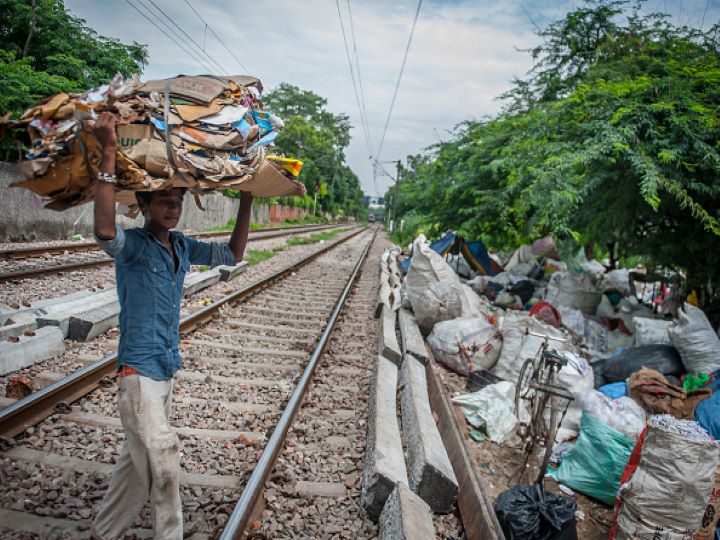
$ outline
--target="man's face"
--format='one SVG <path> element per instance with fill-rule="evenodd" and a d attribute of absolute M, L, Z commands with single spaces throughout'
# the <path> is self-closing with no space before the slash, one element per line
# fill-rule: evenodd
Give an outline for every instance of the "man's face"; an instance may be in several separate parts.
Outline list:
<path fill-rule="evenodd" d="M 170 190 L 154 193 L 151 200 L 146 213 L 146 219 L 155 226 L 159 226 L 168 230 L 176 227 L 182 212 L 183 197 L 184 191 L 180 188 L 174 188 Z"/>

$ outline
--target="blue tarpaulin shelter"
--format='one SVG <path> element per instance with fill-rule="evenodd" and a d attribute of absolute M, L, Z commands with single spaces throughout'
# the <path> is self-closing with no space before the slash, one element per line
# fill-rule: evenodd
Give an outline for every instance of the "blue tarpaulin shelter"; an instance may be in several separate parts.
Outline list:
<path fill-rule="evenodd" d="M 452 232 L 448 232 L 444 236 L 430 244 L 430 248 L 434 251 L 443 256 L 450 254 L 456 255 L 461 254 L 465 259 L 473 270 L 483 275 L 493 276 L 497 273 L 502 270 L 490 257 L 482 241 L 478 240 L 468 242 L 462 237 Z M 403 273 L 407 273 L 411 263 L 411 257 L 400 263 Z"/>

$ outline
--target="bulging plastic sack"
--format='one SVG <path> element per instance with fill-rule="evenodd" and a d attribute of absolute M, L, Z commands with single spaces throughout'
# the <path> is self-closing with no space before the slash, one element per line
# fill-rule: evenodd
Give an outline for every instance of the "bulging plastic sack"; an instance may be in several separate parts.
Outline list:
<path fill-rule="evenodd" d="M 629 271 L 625 269 L 616 269 L 604 274 L 598 286 L 598 288 L 604 292 L 616 291 L 625 296 L 631 295 L 630 276 Z"/>
<path fill-rule="evenodd" d="M 436 323 L 460 317 L 462 313 L 462 290 L 449 284 L 441 282 L 437 282 L 431 284 L 425 292 L 417 297 L 411 302 L 414 313 L 420 329 L 424 335 L 428 334 Z"/>
<path fill-rule="evenodd" d="M 580 405 L 583 411 L 592 415 L 595 419 L 635 440 L 639 437 L 645 427 L 645 414 L 641 407 L 631 398 L 623 397 L 615 400 L 596 390 L 590 389 L 580 398 Z"/>
<path fill-rule="evenodd" d="M 635 346 L 649 345 L 651 344 L 670 345 L 670 338 L 668 333 L 668 329 L 672 323 L 671 321 L 641 317 L 634 317 L 633 321 L 635 328 Z"/>
<path fill-rule="evenodd" d="M 693 439 L 683 435 L 683 427 L 674 428 L 674 423 L 681 427 L 683 422 L 672 418 L 661 419 L 654 417 L 651 421 L 643 440 L 633 452 L 623 477 L 623 483 L 618 494 L 613 530 L 617 539 L 632 539 L 659 538 L 675 540 L 690 538 L 700 529 L 713 487 L 715 470 L 718 463 L 718 446 L 711 437 Z"/>
<path fill-rule="evenodd" d="M 666 375 L 681 376 L 685 371 L 684 366 L 678 353 L 673 347 L 666 345 L 646 345 L 639 347 L 629 348 L 621 353 L 606 359 L 602 363 L 602 375 L 606 382 L 617 382 L 624 381 L 634 373 L 645 367 L 652 369 Z"/>
<path fill-rule="evenodd" d="M 572 307 L 579 310 L 586 316 L 594 316 L 601 299 L 603 293 L 595 287 L 591 278 L 583 273 L 578 274 L 561 272 L 556 272 L 552 276 L 548 285 L 546 295 L 546 300 L 550 302 L 555 306 L 565 306 Z"/>
<path fill-rule="evenodd" d="M 634 439 L 610 427 L 585 411 L 582 416 L 580 434 L 576 444 L 563 459 L 558 470 L 549 472 L 560 483 L 608 505 L 612 505 L 618 490 L 621 475 L 635 444 Z"/>
<path fill-rule="evenodd" d="M 413 255 L 405 282 L 406 293 L 421 330 L 426 334 L 430 331 L 435 322 L 454 318 L 464 315 L 470 315 L 470 309 L 458 276 L 455 272 L 444 260 L 441 256 L 430 248 L 423 235 L 419 235 L 413 243 Z M 460 306 L 459 312 L 455 308 L 458 302 Z M 449 292 L 452 288 L 456 292 Z M 434 303 L 435 299 L 441 303 Z M 433 291 L 429 290 L 434 287 Z"/>
<path fill-rule="evenodd" d="M 490 439 L 497 443 L 501 443 L 508 439 L 515 431 L 517 424 L 517 419 L 514 413 L 514 404 L 515 384 L 505 381 L 486 386 L 479 391 L 454 397 L 451 401 L 461 406 L 461 410 L 470 424 L 485 431 Z"/>
<path fill-rule="evenodd" d="M 531 252 L 535 255 L 539 257 L 548 257 L 557 258 L 557 252 L 555 240 L 550 237 L 544 237 L 534 241 L 531 247 Z"/>
<path fill-rule="evenodd" d="M 566 355 L 572 355 L 572 361 L 561 368 L 556 377 L 556 384 L 564 388 L 573 395 L 574 400 L 569 403 L 564 417 L 556 435 L 556 441 L 560 442 L 575 439 L 579 435 L 581 417 L 583 412 L 580 402 L 582 396 L 594 389 L 594 375 L 592 370 L 584 359 L 572 353 L 562 353 Z"/>
<path fill-rule="evenodd" d="M 437 361 L 441 362 L 457 373 L 466 376 L 473 372 L 481 370 L 488 370 L 496 364 L 503 344 L 502 336 L 497 327 L 490 323 L 483 317 L 462 317 L 437 323 L 427 339 Z"/>
<path fill-rule="evenodd" d="M 683 309 L 679 314 L 677 321 L 667 329 L 671 344 L 676 348 L 688 373 L 696 374 L 701 372 L 710 374 L 720 370 L 720 340 L 702 310 L 686 302 Z"/>
<path fill-rule="evenodd" d="M 497 363 L 492 371 L 496 375 L 505 380 L 516 381 L 523 364 L 529 358 L 535 358 L 543 342 L 543 338 L 528 334 L 528 330 L 552 338 L 567 339 L 559 330 L 532 317 L 525 313 L 509 313 L 503 319 L 500 327 L 503 337 L 503 346 Z M 568 341 L 561 341 L 549 339 L 549 349 L 559 351 L 573 351 L 572 344 Z"/>

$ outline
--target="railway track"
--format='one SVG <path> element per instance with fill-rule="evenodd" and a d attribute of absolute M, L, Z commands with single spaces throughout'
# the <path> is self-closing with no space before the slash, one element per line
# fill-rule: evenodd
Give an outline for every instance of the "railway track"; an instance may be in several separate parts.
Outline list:
<path fill-rule="evenodd" d="M 65 244 L 33 248 L 24 248 L 0 251 L 0 259 L 19 261 L 40 257 L 44 257 L 40 262 L 39 266 L 34 264 L 27 268 L 4 272 L 0 272 L 0 283 L 15 280 L 31 278 L 44 275 L 81 270 L 113 264 L 113 259 L 102 254 L 96 253 L 99 249 L 98 245 L 92 242 L 77 244 Z M 266 229 L 252 232 L 249 236 L 248 242 L 265 240 L 280 237 L 319 231 L 341 227 L 343 225 L 322 225 L 320 226 Z M 83 253 L 92 253 L 93 259 L 60 264 L 48 263 L 47 257 L 52 255 L 63 254 L 67 252 L 72 254 Z M 210 237 L 229 236 L 228 232 L 211 232 L 209 233 L 196 233 L 191 236 L 206 238 Z"/>
<path fill-rule="evenodd" d="M 343 437 L 332 430 L 365 430 L 352 404 L 362 400 L 358 381 L 369 376 L 376 342 L 357 328 L 361 321 L 374 327 L 373 319 L 352 312 L 363 308 L 371 314 L 375 294 L 357 280 L 374 238 L 374 230 L 364 230 L 342 238 L 308 257 L 228 295 L 181 320 L 181 351 L 186 365 L 177 376 L 172 420 L 181 439 L 182 487 L 186 534 L 204 537 L 240 538 L 242 534 L 293 536 L 294 522 L 273 517 L 282 507 L 272 507 L 279 495 L 268 496 L 270 509 L 262 513 L 264 484 L 280 484 L 302 498 L 308 495 L 333 499 L 342 509 L 348 506 L 347 492 L 358 488 L 344 477 L 359 468 L 358 438 Z M 25 398 L 0 410 L 0 433 L 5 437 L 0 455 L 0 537 L 24 538 L 54 534 L 85 538 L 106 486 L 109 472 L 123 440 L 115 414 L 114 355 L 109 355 Z M 337 458 L 332 466 L 308 467 L 303 480 L 288 463 L 306 464 L 307 458 L 327 451 L 335 447 Z M 303 425 L 294 431 L 281 468 L 273 471 L 291 425 L 302 406 Z M 146 508 L 135 524 L 141 537 L 149 535 L 149 516 Z M 317 520 L 318 534 L 338 529 L 332 518 Z M 320 392 L 311 381 L 319 363 L 324 367 L 316 382 L 330 386 Z M 374 524 L 361 522 L 359 536 L 372 536 Z M 333 330 L 339 318 L 345 326 L 343 337 L 333 339 Z M 340 315 L 347 297 L 353 298 L 354 308 Z"/>

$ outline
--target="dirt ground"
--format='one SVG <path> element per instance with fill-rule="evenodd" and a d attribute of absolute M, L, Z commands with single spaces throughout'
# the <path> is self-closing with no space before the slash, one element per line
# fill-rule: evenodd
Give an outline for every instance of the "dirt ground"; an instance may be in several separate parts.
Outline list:
<path fill-rule="evenodd" d="M 515 437 L 503 445 L 499 445 L 487 439 L 481 442 L 477 442 L 470 438 L 469 433 L 474 428 L 466 423 L 465 428 L 466 441 L 472 456 L 485 483 L 485 487 L 490 498 L 494 500 L 497 496 L 511 486 L 510 480 L 521 465 L 523 454 L 519 447 L 519 437 Z M 583 540 L 603 540 L 608 538 L 612 515 L 612 508 L 576 492 L 571 497 L 576 501 L 578 512 L 576 514 L 578 539 Z M 467 393 L 465 386 L 468 379 L 435 365 L 435 371 L 443 382 L 447 391 L 450 396 Z M 564 496 L 569 496 L 561 491 L 553 478 L 545 478 L 545 487 L 548 491 Z"/>

